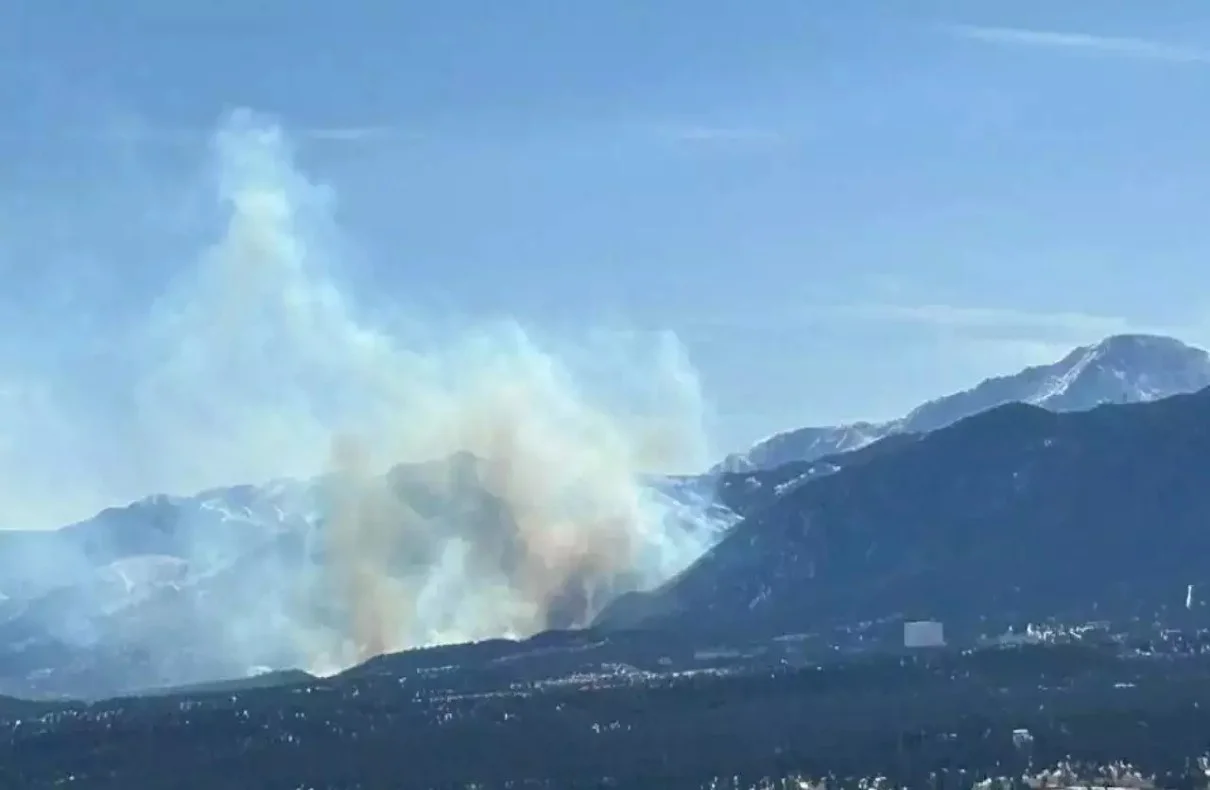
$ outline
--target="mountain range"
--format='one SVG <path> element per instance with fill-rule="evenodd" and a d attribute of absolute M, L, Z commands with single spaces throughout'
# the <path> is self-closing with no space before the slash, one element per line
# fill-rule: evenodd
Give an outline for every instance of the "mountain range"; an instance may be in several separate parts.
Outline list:
<path fill-rule="evenodd" d="M 593 600 L 651 584 L 653 569 L 600 560 L 600 535 L 581 536 L 588 555 L 554 545 L 539 530 L 561 525 L 535 522 L 528 503 L 503 499 L 493 492 L 491 464 L 464 453 L 430 463 L 398 465 L 383 475 L 351 482 L 334 476 L 208 491 L 192 497 L 154 496 L 55 531 L 0 531 L 0 694 L 95 697 L 151 688 L 213 682 L 271 670 L 332 664 L 336 668 L 399 643 L 407 636 L 377 632 L 396 617 L 436 630 L 457 630 L 494 605 L 501 630 L 519 621 L 524 630 L 586 625 L 599 607 Z M 647 533 L 627 535 L 636 562 L 689 563 L 715 537 L 702 531 L 726 529 L 738 517 L 703 498 L 700 482 L 692 479 L 646 480 L 639 506 L 659 522 L 646 524 Z M 508 606 L 541 605 L 541 611 L 509 613 Z M 530 566 L 541 561 L 541 586 Z M 495 585 L 502 585 L 490 600 L 480 598 Z M 402 613 L 409 604 L 427 613 Z"/>
<path fill-rule="evenodd" d="M 1182 609 L 1188 590 L 1210 582 L 1196 565 L 1206 542 L 1198 525 L 1210 517 L 1210 487 L 1203 486 L 1210 431 L 1210 354 L 1170 338 L 1128 335 L 1078 349 L 1052 365 L 1031 368 L 928 403 L 891 423 L 790 430 L 699 476 L 647 479 L 645 488 L 686 535 L 706 523 L 726 532 L 704 536 L 700 545 L 714 547 L 654 590 L 632 579 L 606 591 L 618 596 L 596 619 L 602 628 L 795 631 L 821 623 L 883 618 L 942 617 L 957 625 L 1058 615 L 1144 617 L 1160 608 Z M 313 571 L 321 562 L 328 500 L 323 479 L 240 486 L 184 497 L 155 496 L 54 532 L 0 531 L 0 694 L 100 696 L 170 685 L 201 683 L 296 666 L 297 654 L 277 636 L 283 603 L 297 569 Z M 516 525 L 476 482 L 475 459 L 453 458 L 437 465 L 462 481 L 439 500 L 417 499 L 414 467 L 399 467 L 387 476 L 392 490 L 408 490 L 434 524 L 505 550 Z M 574 608 L 549 624 L 575 623 L 586 602 L 573 596 L 559 605 Z M 437 562 L 415 546 L 393 563 Z M 247 627 L 231 651 L 231 621 L 237 615 Z M 327 601 L 314 613 L 318 620 L 342 617 Z"/>
<path fill-rule="evenodd" d="M 1145 402 L 1210 387 L 1210 353 L 1167 336 L 1133 334 L 1111 336 L 1096 344 L 1077 348 L 1055 363 L 1031 367 L 1011 375 L 988 379 L 970 389 L 926 402 L 898 419 L 881 423 L 861 422 L 829 427 L 806 427 L 778 433 L 754 445 L 747 452 L 730 455 L 714 468 L 715 472 L 769 469 L 789 462 L 811 460 L 860 448 L 895 434 L 928 432 L 1007 403 L 1028 403 L 1056 412 L 1083 411 L 1104 403 L 1130 403 Z"/>

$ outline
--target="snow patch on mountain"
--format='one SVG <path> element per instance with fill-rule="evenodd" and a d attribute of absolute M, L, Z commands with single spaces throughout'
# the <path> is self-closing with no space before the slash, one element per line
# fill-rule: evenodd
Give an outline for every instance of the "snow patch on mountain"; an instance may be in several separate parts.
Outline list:
<path fill-rule="evenodd" d="M 108 613 L 145 599 L 166 587 L 178 590 L 190 581 L 192 574 L 189 562 L 179 557 L 149 554 L 124 558 L 113 562 L 98 569 L 94 579 L 95 585 L 94 590 L 99 600 L 112 602 L 102 608 Z"/>

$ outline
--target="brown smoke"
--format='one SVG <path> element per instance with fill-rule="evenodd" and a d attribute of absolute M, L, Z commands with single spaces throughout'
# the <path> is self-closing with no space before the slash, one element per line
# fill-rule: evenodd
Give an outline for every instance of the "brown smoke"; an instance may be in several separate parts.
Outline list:
<path fill-rule="evenodd" d="M 467 608 L 486 606 L 495 611 L 482 621 L 473 611 L 462 612 L 464 638 L 510 635 L 525 636 L 550 627 L 584 626 L 613 592 L 632 576 L 644 513 L 630 443 L 623 442 L 621 423 L 567 398 L 556 380 L 540 376 L 524 366 L 503 366 L 468 391 L 447 393 L 444 423 L 429 423 L 427 447 L 440 447 L 436 462 L 419 467 L 411 476 L 407 492 L 392 489 L 387 477 L 371 474 L 364 445 L 346 437 L 333 446 L 332 461 L 336 491 L 326 528 L 329 547 L 325 572 L 347 615 L 354 660 L 408 647 L 432 637 L 423 633 L 424 615 L 417 593 L 448 540 L 462 539 L 466 554 L 462 572 L 471 586 L 481 580 L 493 599 L 485 602 L 467 594 Z M 455 508 L 455 519 L 435 526 L 417 512 L 409 498 L 446 500 L 472 497 L 484 493 L 498 509 Z M 453 458 L 471 459 L 475 487 L 469 490 L 455 485 Z M 408 555 L 421 557 L 419 569 L 398 559 Z"/>
<path fill-rule="evenodd" d="M 399 615 L 408 610 L 408 601 L 392 602 L 385 584 L 389 569 L 386 562 L 393 540 L 404 540 L 412 514 L 407 513 L 403 503 L 391 500 L 381 486 L 376 486 L 363 449 L 352 437 L 338 437 L 333 444 L 332 461 L 334 478 L 332 507 L 325 536 L 330 549 L 327 568 L 337 595 L 345 602 L 350 618 L 348 626 L 358 660 L 387 651 L 397 640 L 394 629 L 405 624 L 399 622 Z"/>

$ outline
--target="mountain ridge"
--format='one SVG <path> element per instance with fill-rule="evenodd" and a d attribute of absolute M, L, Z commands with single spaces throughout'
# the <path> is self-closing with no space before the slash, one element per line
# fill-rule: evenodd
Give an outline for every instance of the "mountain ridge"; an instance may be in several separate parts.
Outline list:
<path fill-rule="evenodd" d="M 477 616 L 483 591 L 462 581 L 475 580 L 494 589 L 495 600 L 526 593 L 534 553 L 549 548 L 521 530 L 545 528 L 492 490 L 488 462 L 457 454 L 443 461 L 400 465 L 367 480 L 315 479 L 211 490 L 192 497 L 151 496 L 55 531 L 0 532 L 0 692 L 30 696 L 97 696 L 136 691 L 147 686 L 178 686 L 229 680 L 262 669 L 327 671 L 352 661 L 345 653 L 375 652 L 378 634 L 359 630 L 394 623 L 387 596 L 408 595 L 417 608 L 397 619 L 407 623 L 426 615 L 425 627 L 455 629 L 452 618 Z M 597 598 L 667 578 L 662 562 L 679 569 L 737 517 L 712 501 L 697 479 L 647 478 L 636 482 L 637 507 L 651 521 L 627 526 L 629 565 L 619 559 L 597 565 L 570 550 L 562 556 L 570 567 L 567 578 L 556 576 L 536 620 L 547 628 L 586 624 L 598 610 Z M 539 556 L 543 563 L 561 559 L 550 551 Z"/>
<path fill-rule="evenodd" d="M 1015 373 L 988 378 L 965 390 L 928 401 L 897 419 L 884 422 L 861 421 L 837 426 L 807 427 L 779 432 L 753 445 L 748 451 L 729 455 L 711 469 L 712 474 L 772 468 L 788 462 L 812 460 L 858 449 L 893 434 L 930 432 L 978 413 L 1011 402 L 1030 403 L 1055 412 L 1083 411 L 1104 403 L 1145 402 L 1210 386 L 1210 352 L 1168 336 L 1143 334 L 1117 334 L 1090 345 L 1077 347 L 1055 362 L 1027 367 Z"/>
<path fill-rule="evenodd" d="M 603 613 L 597 624 L 611 627 L 694 628 L 705 622 L 743 627 L 806 628 L 823 622 L 936 617 L 965 627 L 992 618 L 1042 618 L 1063 614 L 1087 619 L 1147 617 L 1163 608 L 1182 610 L 1190 584 L 1196 591 L 1210 588 L 1210 576 L 1199 559 L 1210 551 L 1210 493 L 1203 470 L 1210 455 L 1210 392 L 1210 388 L 1140 404 L 1105 404 L 1085 412 L 1055 412 L 1032 404 L 1009 403 L 912 439 L 775 497 L 742 521 L 691 567 L 652 593 L 626 595 Z M 1200 602 L 1181 615 L 1210 619 L 1210 608 Z"/>

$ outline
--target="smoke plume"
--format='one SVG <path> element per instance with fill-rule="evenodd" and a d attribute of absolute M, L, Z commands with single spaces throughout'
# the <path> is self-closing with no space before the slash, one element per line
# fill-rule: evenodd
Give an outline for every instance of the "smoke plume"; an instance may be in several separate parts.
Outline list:
<path fill-rule="evenodd" d="M 412 646 L 499 636 L 525 636 L 545 628 L 583 626 L 618 592 L 656 584 L 693 561 L 720 526 L 698 510 L 678 506 L 645 482 L 647 472 L 700 466 L 705 457 L 699 382 L 673 335 L 585 330 L 582 341 L 545 339 L 513 320 L 489 321 L 457 327 L 429 326 L 418 313 L 371 323 L 340 284 L 341 236 L 334 220 L 332 193 L 300 173 L 285 133 L 272 122 L 242 111 L 226 119 L 213 141 L 214 193 L 224 214 L 221 234 L 157 301 L 126 346 L 127 401 L 105 464 L 93 474 L 89 490 L 122 497 L 135 483 L 143 490 L 185 494 L 212 487 L 282 478 L 315 479 L 315 496 L 274 502 L 294 524 L 305 551 L 269 551 L 229 589 L 216 639 L 228 653 L 256 661 L 271 653 L 312 669 L 339 667 L 376 654 Z M 187 559 L 230 556 L 227 532 L 192 535 Z M 82 427 L 79 442 L 98 439 Z"/>

